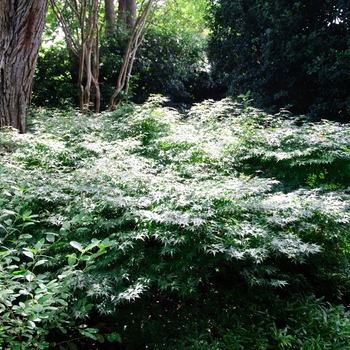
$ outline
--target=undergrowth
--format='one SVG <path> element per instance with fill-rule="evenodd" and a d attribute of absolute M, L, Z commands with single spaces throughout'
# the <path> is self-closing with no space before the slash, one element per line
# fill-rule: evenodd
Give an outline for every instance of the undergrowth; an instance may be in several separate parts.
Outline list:
<path fill-rule="evenodd" d="M 276 115 L 268 115 L 250 106 L 247 101 L 207 101 L 192 107 L 186 116 L 161 105 L 163 99 L 154 97 L 142 106 L 126 104 L 111 113 L 96 115 L 82 115 L 74 111 L 35 110 L 30 121 L 28 134 L 21 135 L 11 130 L 2 130 L 0 142 L 0 274 L 0 347 L 15 349 L 76 348 L 99 342 L 123 349 L 345 349 L 350 347 L 349 294 L 349 202 L 350 130 L 348 126 L 327 121 L 312 123 L 283 111 Z"/>

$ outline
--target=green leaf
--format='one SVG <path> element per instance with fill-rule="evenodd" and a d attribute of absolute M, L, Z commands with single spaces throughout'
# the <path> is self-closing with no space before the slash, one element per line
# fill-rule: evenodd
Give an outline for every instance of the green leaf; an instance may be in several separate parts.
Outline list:
<path fill-rule="evenodd" d="M 43 260 L 39 260 L 39 261 L 35 263 L 34 267 L 36 267 L 42 265 L 48 261 L 47 259 L 41 259 Z"/>
<path fill-rule="evenodd" d="M 86 331 L 87 331 L 94 334 L 98 332 L 100 330 L 97 328 L 87 328 Z M 90 305 L 89 303 L 88 305 Z"/>
<path fill-rule="evenodd" d="M 88 251 L 98 246 L 100 241 L 101 240 L 93 240 L 85 249 L 85 251 Z"/>
<path fill-rule="evenodd" d="M 37 328 L 36 327 L 36 324 L 32 321 L 28 321 L 28 326 L 33 329 Z"/>
<path fill-rule="evenodd" d="M 61 299 L 55 299 L 55 302 L 61 304 L 61 305 L 66 307 L 67 305 L 68 307 L 68 304 L 65 300 Z M 62 297 L 64 297 L 63 295 Z"/>
<path fill-rule="evenodd" d="M 72 247 L 82 252 L 83 250 L 83 248 L 81 244 L 75 241 L 71 241 L 70 244 Z"/>
<path fill-rule="evenodd" d="M 23 239 L 28 239 L 32 238 L 32 235 L 28 234 L 23 234 L 18 238 Z"/>
<path fill-rule="evenodd" d="M 9 215 L 12 215 L 16 216 L 17 214 L 17 213 L 11 210 L 5 209 L 3 209 L 2 212 Z"/>
<path fill-rule="evenodd" d="M 42 239 L 35 244 L 34 247 L 37 251 L 40 251 L 45 244 L 45 240 L 44 238 Z M 32 249 L 31 249 L 32 251 L 34 250 Z"/>
<path fill-rule="evenodd" d="M 92 258 L 88 255 L 82 255 L 80 258 L 81 261 L 88 261 Z"/>
<path fill-rule="evenodd" d="M 50 233 L 47 233 L 46 236 L 46 240 L 51 243 L 53 243 L 55 240 L 55 235 Z"/>
<path fill-rule="evenodd" d="M 98 246 L 100 249 L 104 249 L 113 245 L 114 244 L 116 243 L 113 241 L 111 241 L 107 238 L 103 240 Z"/>
<path fill-rule="evenodd" d="M 94 333 L 95 333 L 94 330 L 96 329 L 88 328 L 86 329 L 79 329 L 79 332 L 83 335 L 94 340 L 97 340 L 97 338 Z"/>
<path fill-rule="evenodd" d="M 38 299 L 38 303 L 43 304 L 47 301 L 51 299 L 52 297 L 52 295 L 51 294 L 47 294 L 42 297 Z"/>
<path fill-rule="evenodd" d="M 62 242 L 58 242 L 52 245 L 51 244 L 51 248 L 61 247 L 65 245 L 67 243 L 60 241 Z"/>
<path fill-rule="evenodd" d="M 107 336 L 106 336 L 108 341 L 114 343 L 112 342 L 117 342 L 121 343 L 122 341 L 121 337 L 118 333 L 114 332 L 107 334 Z"/>
<path fill-rule="evenodd" d="M 68 345 L 71 350 L 78 350 L 78 348 L 75 343 L 71 342 L 69 342 Z"/>
<path fill-rule="evenodd" d="M 63 334 L 67 334 L 67 330 L 64 328 L 60 326 L 58 327 Z"/>
<path fill-rule="evenodd" d="M 30 273 L 28 273 L 25 277 L 28 282 L 32 282 L 34 280 L 35 276 L 34 274 Z"/>
<path fill-rule="evenodd" d="M 0 257 L 2 255 L 6 255 L 10 252 L 6 251 L 1 251 L 0 253 Z"/>
<path fill-rule="evenodd" d="M 27 222 L 23 224 L 22 227 L 25 228 L 31 226 L 35 225 L 34 224 L 33 222 Z"/>
<path fill-rule="evenodd" d="M 71 255 L 67 255 L 68 259 L 68 265 L 71 267 L 75 265 L 78 259 L 77 258 L 75 254 L 69 254 Z"/>
<path fill-rule="evenodd" d="M 32 259 L 34 258 L 34 256 L 33 252 L 29 251 L 25 251 L 27 250 L 23 251 L 23 254 Z"/>
<path fill-rule="evenodd" d="M 104 339 L 103 335 L 99 334 L 97 334 L 95 335 L 97 339 L 99 342 L 100 343 L 105 343 L 105 337 Z"/>

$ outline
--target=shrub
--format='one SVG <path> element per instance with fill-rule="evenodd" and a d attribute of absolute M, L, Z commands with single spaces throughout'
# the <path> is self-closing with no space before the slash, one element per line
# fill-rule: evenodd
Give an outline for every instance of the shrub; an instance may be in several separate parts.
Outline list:
<path fill-rule="evenodd" d="M 0 293 L 0 345 L 13 349 L 29 349 L 33 348 L 44 349 L 49 347 L 50 334 L 57 328 L 64 334 L 70 333 L 70 340 L 61 342 L 56 340 L 51 345 L 69 343 L 72 349 L 73 343 L 82 336 L 104 341 L 104 337 L 97 328 L 88 327 L 84 322 L 87 318 L 92 307 L 84 297 L 76 301 L 71 292 L 70 286 L 85 273 L 94 266 L 96 259 L 105 252 L 106 248 L 110 246 L 112 242 L 93 240 L 86 248 L 74 241 L 70 242 L 70 249 L 75 248 L 80 254 L 73 253 L 67 255 L 67 262 L 60 274 L 56 274 L 52 280 L 49 268 L 51 258 L 50 254 L 55 248 L 64 246 L 65 242 L 54 232 L 45 232 L 45 227 L 40 227 L 39 215 L 32 213 L 30 209 L 32 196 L 25 183 L 19 188 L 12 186 L 12 190 L 4 191 L 3 196 L 9 200 L 6 207 L 11 209 L 2 208 L 0 219 L 0 230 L 1 234 L 0 257 L 1 286 Z M 105 335 L 110 341 L 121 340 L 115 332 Z M 70 309 L 78 309 L 72 316 Z"/>
<path fill-rule="evenodd" d="M 25 300 L 40 300 L 44 286 L 53 297 L 51 302 L 65 303 L 62 314 L 53 310 L 53 318 L 67 333 L 62 347 L 77 340 L 77 334 L 98 340 L 121 337 L 126 348 L 144 347 L 161 348 L 248 348 L 265 349 L 272 348 L 349 347 L 349 314 L 342 305 L 347 305 L 349 296 L 349 199 L 347 174 L 349 165 L 349 129 L 335 123 L 308 123 L 285 114 L 269 115 L 250 106 L 246 96 L 237 101 L 208 101 L 194 106 L 186 117 L 162 105 L 165 99 L 155 96 L 145 105 L 123 104 L 116 111 L 96 116 L 67 112 L 39 110 L 33 115 L 28 134 L 22 135 L 12 132 L 2 132 L 0 145 L 7 145 L 1 159 L 0 176 L 1 190 L 0 201 L 2 230 L 16 229 L 13 234 L 22 239 L 5 238 L 1 251 L 14 256 L 11 270 L 2 259 L 7 283 L 17 292 L 17 281 L 33 274 L 40 277 L 42 288 L 32 279 L 34 294 Z M 41 343 L 57 337 L 49 320 L 37 325 L 36 339 Z M 329 177 L 323 169 L 339 163 L 343 165 Z M 26 305 L 20 294 L 12 302 L 15 306 Z M 43 304 L 42 314 L 55 306 Z M 6 328 L 2 334 L 10 336 Z"/>
<path fill-rule="evenodd" d="M 72 105 L 78 105 L 78 94 L 79 92 L 77 87 L 78 75 L 78 61 L 76 57 L 72 55 L 66 47 L 60 45 L 54 46 L 54 45 L 47 48 L 41 47 L 37 62 L 36 70 L 34 80 L 34 84 L 32 98 L 32 103 L 36 106 L 56 107 L 65 108 L 69 107 Z"/>

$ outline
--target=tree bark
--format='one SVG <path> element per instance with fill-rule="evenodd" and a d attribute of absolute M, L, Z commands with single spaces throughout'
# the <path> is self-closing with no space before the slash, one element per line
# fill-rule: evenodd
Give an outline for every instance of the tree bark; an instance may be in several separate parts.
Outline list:
<path fill-rule="evenodd" d="M 136 21 L 136 15 L 137 9 L 136 0 L 119 0 L 118 13 L 118 17 L 122 24 L 123 24 L 123 28 L 121 28 L 125 31 L 131 30 L 134 28 Z"/>
<path fill-rule="evenodd" d="M 48 0 L 24 0 L 20 1 L 10 0 L 1 0 L 0 3 L 0 127 L 7 126 L 13 127 L 24 133 L 26 129 L 26 122 L 27 112 L 30 102 L 33 78 L 35 70 L 37 58 L 42 36 L 47 8 Z"/>
<path fill-rule="evenodd" d="M 106 27 L 106 31 L 108 35 L 112 35 L 115 30 L 115 15 L 114 0 L 105 0 L 105 13 Z"/>

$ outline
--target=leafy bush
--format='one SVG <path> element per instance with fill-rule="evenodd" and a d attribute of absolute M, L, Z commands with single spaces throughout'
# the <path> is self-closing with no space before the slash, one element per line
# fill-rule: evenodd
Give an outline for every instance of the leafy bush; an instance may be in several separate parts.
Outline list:
<path fill-rule="evenodd" d="M 78 106 L 78 96 L 79 92 L 77 86 L 79 65 L 78 67 L 78 59 L 70 53 L 66 46 L 59 45 L 53 45 L 49 47 L 41 47 L 37 62 L 36 70 L 34 79 L 34 83 L 32 99 L 32 103 L 36 106 L 42 106 L 66 108 L 73 104 Z"/>
<path fill-rule="evenodd" d="M 6 236 L 2 242 L 1 269 L 6 272 L 2 281 L 19 294 L 16 283 L 33 274 L 40 277 L 31 281 L 33 292 L 27 299 L 20 294 L 11 301 L 17 310 L 34 300 L 42 302 L 41 317 L 46 319 L 32 329 L 24 314 L 20 316 L 36 342 L 55 342 L 64 347 L 71 343 L 87 344 L 88 339 L 121 341 L 124 348 L 144 347 L 178 349 L 204 349 L 349 348 L 349 268 L 349 128 L 335 123 L 307 123 L 284 112 L 271 116 L 250 106 L 246 96 L 237 101 L 208 101 L 194 106 L 185 117 L 163 105 L 165 99 L 155 96 L 143 105 L 124 104 L 113 112 L 95 116 L 69 112 L 37 110 L 30 121 L 29 133 L 2 132 L 0 142 L 3 147 L 0 169 L 1 196 L 0 201 L 2 231 L 13 231 L 18 240 Z M 64 341 L 58 341 L 53 321 L 66 332 Z M 45 293 L 52 295 L 49 306 L 40 295 Z M 6 327 L 0 334 L 4 338 L 12 336 Z M 12 264 L 6 262 L 6 253 L 14 256 Z M 64 304 L 63 308 L 50 310 L 58 303 Z M 334 171 L 332 165 L 343 165 Z"/>
<path fill-rule="evenodd" d="M 207 62 L 205 50 L 205 43 L 204 39 L 190 32 L 155 29 L 152 28 L 148 31 L 144 41 L 137 54 L 133 72 L 138 76 L 138 80 L 134 90 L 136 101 L 140 101 L 144 102 L 152 94 L 161 94 L 167 96 L 174 102 L 191 103 L 195 101 L 201 101 L 215 95 L 214 83 L 211 77 L 209 66 Z"/>
<path fill-rule="evenodd" d="M 0 222 L 1 239 L 0 244 L 0 271 L 1 275 L 0 306 L 1 319 L 0 324 L 0 345 L 13 349 L 45 349 L 52 345 L 69 343 L 71 348 L 75 346 L 74 342 L 83 336 L 98 340 L 104 340 L 104 336 L 95 328 L 88 327 L 84 322 L 87 318 L 92 307 L 84 297 L 76 302 L 74 297 L 70 292 L 70 285 L 90 269 L 94 267 L 95 260 L 106 251 L 112 242 L 93 240 L 86 248 L 74 241 L 70 241 L 70 249 L 74 248 L 78 250 L 79 254 L 73 253 L 67 255 L 67 263 L 61 271 L 52 278 L 48 268 L 51 258 L 50 254 L 55 248 L 64 246 L 65 242 L 54 232 L 45 232 L 45 227 L 40 227 L 39 215 L 32 213 L 30 208 L 32 196 L 26 182 L 19 187 L 12 186 L 2 194 L 8 201 L 5 206 L 12 210 L 2 208 Z M 62 341 L 49 342 L 50 335 L 56 328 L 65 334 L 69 331 L 71 337 L 69 341 Z M 112 341 L 120 341 L 120 337 L 115 333 L 108 333 L 106 338 Z M 72 316 L 68 307 L 78 309 Z M 98 251 L 92 253 L 93 248 Z M 2 200 L 1 206 L 5 205 Z"/>

